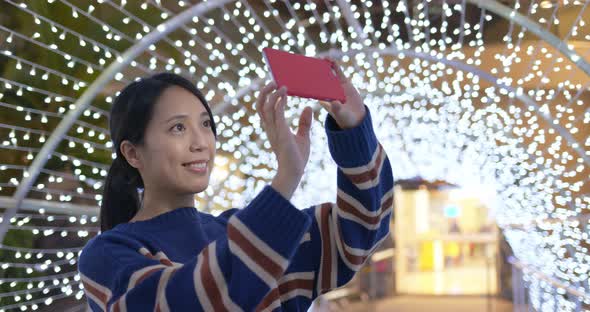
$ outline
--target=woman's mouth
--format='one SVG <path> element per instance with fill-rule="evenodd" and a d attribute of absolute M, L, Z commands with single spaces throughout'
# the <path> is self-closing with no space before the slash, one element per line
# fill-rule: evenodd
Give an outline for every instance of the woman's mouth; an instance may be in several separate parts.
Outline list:
<path fill-rule="evenodd" d="M 207 163 L 205 162 L 197 162 L 193 163 L 183 164 L 183 166 L 189 170 L 189 171 L 200 174 L 205 173 L 207 170 Z"/>

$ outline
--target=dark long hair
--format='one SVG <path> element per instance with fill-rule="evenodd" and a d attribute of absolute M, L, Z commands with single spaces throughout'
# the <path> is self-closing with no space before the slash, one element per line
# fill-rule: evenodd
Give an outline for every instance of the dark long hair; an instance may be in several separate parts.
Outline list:
<path fill-rule="evenodd" d="M 212 130 L 216 138 L 216 128 L 212 113 L 204 96 L 194 84 L 181 76 L 170 73 L 161 73 L 132 82 L 123 89 L 115 100 L 110 112 L 109 123 L 111 138 L 116 154 L 105 181 L 100 214 L 101 232 L 114 228 L 117 224 L 129 222 L 140 208 L 140 199 L 138 191 L 144 187 L 143 181 L 138 170 L 130 165 L 123 156 L 120 149 L 121 142 L 127 140 L 134 144 L 142 144 L 147 126 L 152 117 L 154 106 L 162 93 L 168 88 L 172 86 L 182 87 L 195 95 L 204 105 L 210 117 Z"/>

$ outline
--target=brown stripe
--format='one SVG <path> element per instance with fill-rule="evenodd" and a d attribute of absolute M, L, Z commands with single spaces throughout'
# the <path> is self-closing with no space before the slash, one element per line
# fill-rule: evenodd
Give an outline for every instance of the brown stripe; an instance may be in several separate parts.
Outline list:
<path fill-rule="evenodd" d="M 144 255 L 151 259 L 157 260 L 155 256 L 152 254 L 150 253 L 152 252 L 147 251 L 147 254 Z"/>
<path fill-rule="evenodd" d="M 379 172 L 378 173 L 383 156 L 383 149 L 379 143 L 378 147 L 378 154 L 375 162 L 372 168 L 371 168 L 365 172 L 358 174 L 347 174 L 348 178 L 355 184 L 360 184 L 366 182 L 371 181 L 377 177 Z"/>
<path fill-rule="evenodd" d="M 114 304 L 113 308 L 113 312 L 119 312 L 120 310 L 120 302 L 122 297 L 118 299 Z"/>
<path fill-rule="evenodd" d="M 273 278 L 278 279 L 283 273 L 284 269 L 264 253 L 261 251 L 251 242 L 232 224 L 228 222 L 228 238 L 236 243 L 248 256 L 252 261 L 256 262 L 259 266 L 270 274 Z"/>
<path fill-rule="evenodd" d="M 155 267 L 143 273 L 136 281 L 135 286 L 141 283 L 143 280 L 156 271 L 163 269 L 160 267 Z"/>
<path fill-rule="evenodd" d="M 378 223 L 379 219 L 379 215 L 373 216 L 368 216 L 362 213 L 356 208 L 343 199 L 341 198 L 343 197 L 339 196 L 337 198 L 337 204 L 339 209 L 344 212 L 351 214 L 365 222 L 372 225 Z"/>
<path fill-rule="evenodd" d="M 338 231 L 342 248 L 344 255 L 349 262 L 355 265 L 361 265 L 367 257 L 359 256 L 355 255 L 348 252 L 346 248 L 346 244 L 344 240 L 340 226 L 340 222 L 336 221 L 336 229 L 334 230 Z"/>
<path fill-rule="evenodd" d="M 381 210 L 384 211 L 385 211 L 391 208 L 393 204 L 393 195 L 390 195 L 386 201 L 382 203 Z"/>
<path fill-rule="evenodd" d="M 161 312 L 160 305 L 158 302 L 156 306 L 155 312 Z"/>
<path fill-rule="evenodd" d="M 158 259 L 156 255 L 154 255 L 148 251 L 146 255 L 148 258 L 159 261 L 160 263 L 165 265 L 168 266 L 173 266 L 173 264 L 171 260 L 163 253 L 162 254 L 163 259 Z"/>
<path fill-rule="evenodd" d="M 203 260 L 202 266 L 200 271 L 202 284 L 209 299 L 215 311 L 228 311 L 225 306 L 223 302 L 221 293 L 211 271 L 209 261 L 209 248 L 205 248 L 202 254 Z"/>
<path fill-rule="evenodd" d="M 100 303 L 101 303 L 106 306 L 108 298 L 108 295 L 103 292 L 100 290 L 94 287 L 89 283 L 83 282 L 84 288 L 101 301 Z"/>
<path fill-rule="evenodd" d="M 267 308 L 273 303 L 277 300 L 279 299 L 280 295 L 279 291 L 277 288 L 273 288 L 263 299 L 256 308 L 255 311 L 262 311 Z"/>
<path fill-rule="evenodd" d="M 331 249 L 333 248 L 329 233 L 329 216 L 331 209 L 330 203 L 323 203 L 321 206 L 321 225 L 322 247 L 322 252 L 323 260 L 321 264 L 322 266 L 322 279 L 321 290 L 330 291 L 330 285 L 332 265 L 332 254 Z"/>
<path fill-rule="evenodd" d="M 314 281 L 310 279 L 294 279 L 283 283 L 279 285 L 279 291 L 281 294 L 285 294 L 296 289 L 313 290 L 313 283 Z"/>
<path fill-rule="evenodd" d="M 273 303 L 280 298 L 280 294 L 285 294 L 296 289 L 302 289 L 306 290 L 313 291 L 314 281 L 310 279 L 296 279 L 281 283 L 278 288 L 272 289 L 264 298 L 256 308 L 256 311 L 261 311 L 269 307 Z"/>
<path fill-rule="evenodd" d="M 164 258 L 160 260 L 159 261 L 159 262 L 167 266 L 173 266 L 173 264 L 169 259 L 165 258 Z"/>
<path fill-rule="evenodd" d="M 336 222 L 337 226 L 337 230 L 339 231 L 340 235 L 339 235 L 344 255 L 349 262 L 356 265 L 360 265 L 364 263 L 364 262 L 367 257 L 354 255 L 354 254 L 349 253 L 345 246 L 346 246 L 346 244 L 342 235 L 341 229 L 340 226 L 340 222 Z M 391 195 L 382 205 L 380 208 L 381 212 L 380 215 L 384 213 L 388 208 L 384 207 L 389 207 L 392 203 L 393 202 L 393 198 Z"/>
<path fill-rule="evenodd" d="M 337 204 L 339 208 L 343 211 L 353 215 L 365 222 L 371 225 L 377 224 L 381 221 L 381 217 L 384 212 L 392 205 L 393 201 L 393 197 L 391 196 L 380 206 L 379 210 L 379 214 L 375 216 L 368 216 L 362 213 L 357 209 L 339 196 L 337 198 Z"/>

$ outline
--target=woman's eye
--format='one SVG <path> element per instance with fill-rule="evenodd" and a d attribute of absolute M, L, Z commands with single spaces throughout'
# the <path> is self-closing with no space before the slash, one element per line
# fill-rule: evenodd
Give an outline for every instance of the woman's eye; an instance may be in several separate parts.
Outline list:
<path fill-rule="evenodd" d="M 174 125 L 172 129 L 173 130 L 181 131 L 184 130 L 184 125 L 180 123 L 179 123 L 175 125 Z"/>
<path fill-rule="evenodd" d="M 205 120 L 203 124 L 206 126 L 204 127 L 211 127 L 211 121 L 209 120 Z"/>

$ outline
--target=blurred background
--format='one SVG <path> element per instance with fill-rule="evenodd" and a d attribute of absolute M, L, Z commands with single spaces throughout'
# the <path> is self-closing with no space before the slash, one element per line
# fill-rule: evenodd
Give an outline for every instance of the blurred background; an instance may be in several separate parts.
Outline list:
<path fill-rule="evenodd" d="M 254 99 L 269 76 L 261 51 L 265 46 L 315 57 L 330 56 L 338 61 L 359 90 L 372 114 L 376 133 L 390 159 L 396 184 L 390 236 L 348 285 L 317 298 L 310 311 L 584 311 L 590 309 L 588 216 L 590 207 L 590 57 L 589 0 L 217 0 L 200 1 L 126 0 L 0 0 L 0 311 L 86 311 L 86 300 L 77 270 L 77 255 L 88 240 L 99 233 L 98 215 L 104 179 L 114 154 L 108 131 L 108 113 L 116 92 L 134 79 L 163 71 L 177 72 L 195 82 L 210 103 L 218 126 L 217 155 L 209 189 L 195 197 L 195 208 L 216 215 L 232 207 L 242 207 L 273 178 L 277 165 L 254 109 Z M 304 106 L 314 108 L 310 162 L 292 202 L 301 208 L 336 199 L 336 167 L 329 154 L 323 124 L 326 114 L 316 101 L 291 96 L 285 113 L 294 126 Z"/>

